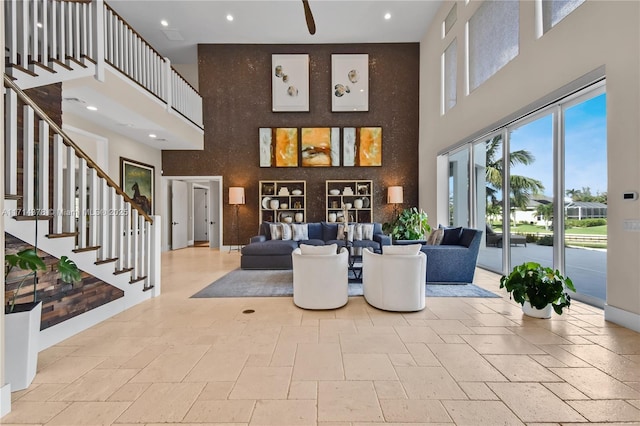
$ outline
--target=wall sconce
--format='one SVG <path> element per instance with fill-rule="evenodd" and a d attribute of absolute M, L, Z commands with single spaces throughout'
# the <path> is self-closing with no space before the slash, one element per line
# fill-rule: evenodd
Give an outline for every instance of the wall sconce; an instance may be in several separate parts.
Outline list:
<path fill-rule="evenodd" d="M 235 217 L 234 224 L 236 231 L 236 236 L 237 250 L 240 251 L 241 247 L 240 243 L 239 230 L 240 226 L 239 221 L 239 206 L 245 204 L 245 196 L 244 187 L 229 187 L 229 204 L 235 206 Z M 230 246 L 230 252 L 231 250 L 231 244 Z"/>
<path fill-rule="evenodd" d="M 394 220 L 398 215 L 398 205 L 403 203 L 403 186 L 389 186 L 387 192 L 387 204 L 393 204 Z"/>

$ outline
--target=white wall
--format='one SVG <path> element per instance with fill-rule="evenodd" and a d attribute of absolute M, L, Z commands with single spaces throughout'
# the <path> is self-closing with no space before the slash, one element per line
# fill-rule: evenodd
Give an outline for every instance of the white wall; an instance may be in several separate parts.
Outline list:
<path fill-rule="evenodd" d="M 82 131 L 102 136 L 107 139 L 108 147 L 108 156 L 104 170 L 111 178 L 115 183 L 120 184 L 121 180 L 120 175 L 120 158 L 122 157 L 153 166 L 155 170 L 155 181 L 153 200 L 154 210 L 154 214 L 160 214 L 162 202 L 160 186 L 162 163 L 162 157 L 161 150 L 155 149 L 147 145 L 139 143 L 124 136 L 101 127 L 72 114 L 63 112 L 63 126 L 71 126 Z"/>
<path fill-rule="evenodd" d="M 624 219 L 640 220 L 640 201 L 631 202 L 622 200 L 623 191 L 640 191 L 640 119 L 640 1 L 587 1 L 539 39 L 535 39 L 535 1 L 520 2 L 520 51 L 518 56 L 468 96 L 464 96 L 464 25 L 482 2 L 457 2 L 458 21 L 448 35 L 442 40 L 440 32 L 441 24 L 454 2 L 443 3 L 421 44 L 420 157 L 420 206 L 431 216 L 436 218 L 436 157 L 440 151 L 460 142 L 601 66 L 605 67 L 607 84 L 608 191 L 609 241 L 607 271 L 607 318 L 640 329 L 640 279 L 635 262 L 628 260 L 640 258 L 640 233 L 623 231 Z M 458 104 L 444 116 L 440 116 L 440 56 L 455 36 L 458 41 Z"/>

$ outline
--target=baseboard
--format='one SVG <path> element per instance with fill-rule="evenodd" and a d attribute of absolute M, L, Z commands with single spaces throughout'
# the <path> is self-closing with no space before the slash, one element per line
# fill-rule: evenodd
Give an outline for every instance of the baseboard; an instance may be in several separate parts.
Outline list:
<path fill-rule="evenodd" d="M 5 384 L 0 390 L 0 418 L 8 414 L 11 410 L 11 384 Z"/>
<path fill-rule="evenodd" d="M 640 333 L 640 314 L 635 313 L 623 310 L 609 305 L 605 305 L 604 312 L 605 320 L 612 322 L 635 331 Z"/>
<path fill-rule="evenodd" d="M 61 323 L 40 331 L 39 342 L 39 351 L 42 351 L 109 318 L 110 318 L 128 308 L 123 297 L 82 314 L 64 321 Z"/>

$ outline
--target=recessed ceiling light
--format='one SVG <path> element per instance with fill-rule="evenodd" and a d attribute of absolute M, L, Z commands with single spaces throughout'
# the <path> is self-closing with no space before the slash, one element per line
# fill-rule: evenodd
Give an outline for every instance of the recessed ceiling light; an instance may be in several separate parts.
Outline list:
<path fill-rule="evenodd" d="M 391 14 L 387 12 L 384 16 L 384 19 L 389 20 L 391 18 Z"/>
<path fill-rule="evenodd" d="M 230 21 L 230 22 L 234 20 L 234 18 L 231 14 L 227 14 L 226 17 L 227 20 Z"/>
<path fill-rule="evenodd" d="M 97 107 L 93 106 L 89 105 L 91 106 L 88 106 L 85 108 L 91 111 L 96 111 L 98 110 Z"/>
<path fill-rule="evenodd" d="M 157 135 L 152 133 L 152 134 L 147 135 L 151 138 L 156 138 L 157 136 Z"/>
<path fill-rule="evenodd" d="M 169 25 L 167 20 L 161 20 L 160 22 L 162 26 L 167 27 Z"/>

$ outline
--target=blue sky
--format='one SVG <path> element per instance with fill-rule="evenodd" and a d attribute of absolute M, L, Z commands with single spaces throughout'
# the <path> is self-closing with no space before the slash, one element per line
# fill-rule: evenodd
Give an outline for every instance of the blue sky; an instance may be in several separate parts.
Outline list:
<path fill-rule="evenodd" d="M 565 189 L 581 189 L 588 186 L 593 194 L 607 192 L 606 123 L 606 95 L 603 94 L 565 110 Z M 534 155 L 535 161 L 527 166 L 517 165 L 512 169 L 511 174 L 527 176 L 540 180 L 545 185 L 544 194 L 551 197 L 553 190 L 552 182 L 553 176 L 552 130 L 551 115 L 549 115 L 520 127 L 511 133 L 511 151 L 525 149 Z"/>

